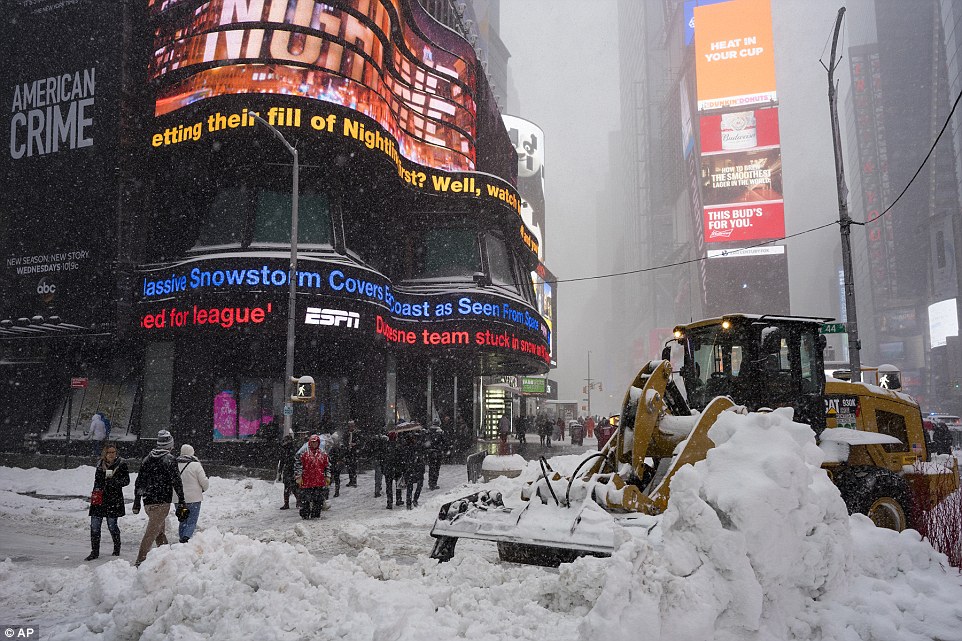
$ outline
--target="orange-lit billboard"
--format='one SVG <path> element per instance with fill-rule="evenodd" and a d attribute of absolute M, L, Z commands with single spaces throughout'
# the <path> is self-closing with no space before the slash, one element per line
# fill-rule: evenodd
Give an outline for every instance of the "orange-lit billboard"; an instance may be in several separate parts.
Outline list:
<path fill-rule="evenodd" d="M 268 94 L 300 97 L 344 106 L 373 118 L 397 140 L 400 155 L 423 165 L 449 171 L 475 170 L 476 158 L 477 83 L 474 52 L 462 38 L 425 18 L 426 27 L 433 27 L 433 40 L 423 36 L 410 23 L 422 17 L 423 10 L 398 0 L 346 0 L 336 3 L 290 2 L 286 0 L 210 0 L 187 12 L 177 0 L 148 0 L 153 23 L 154 42 L 148 75 L 155 89 L 155 116 L 161 117 L 198 102 L 218 96 Z"/>
<path fill-rule="evenodd" d="M 776 90 L 770 0 L 732 0 L 728 2 L 693 8 L 698 28 L 695 33 L 695 46 L 698 110 L 703 111 L 768 103 L 776 101 Z"/>

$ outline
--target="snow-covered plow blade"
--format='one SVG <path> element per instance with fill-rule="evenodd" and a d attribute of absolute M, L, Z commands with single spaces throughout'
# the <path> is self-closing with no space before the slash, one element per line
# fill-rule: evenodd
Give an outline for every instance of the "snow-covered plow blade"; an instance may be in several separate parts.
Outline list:
<path fill-rule="evenodd" d="M 479 492 L 443 505 L 430 535 L 437 539 L 431 556 L 444 562 L 452 557 L 459 537 L 497 542 L 501 560 L 553 566 L 584 555 L 609 556 L 614 550 L 616 527 L 652 527 L 667 506 L 669 482 L 681 466 L 701 460 L 713 445 L 706 433 L 720 413 L 733 408 L 730 398 L 717 397 L 702 413 L 692 413 L 672 382 L 669 361 L 651 361 L 636 377 L 625 396 L 619 429 L 600 452 L 586 457 L 569 476 L 560 475 L 542 458 L 540 476 L 522 489 L 523 506 L 506 507 L 499 492 Z"/>
<path fill-rule="evenodd" d="M 500 559 L 504 561 L 552 566 L 571 561 L 580 556 L 608 556 L 613 552 L 615 525 L 650 527 L 654 522 L 651 517 L 639 514 L 613 515 L 589 500 L 576 507 L 567 508 L 534 500 L 515 508 L 505 507 L 498 492 L 480 492 L 443 505 L 430 535 L 437 539 L 431 557 L 445 562 L 453 557 L 457 539 L 464 538 L 497 542 Z"/>

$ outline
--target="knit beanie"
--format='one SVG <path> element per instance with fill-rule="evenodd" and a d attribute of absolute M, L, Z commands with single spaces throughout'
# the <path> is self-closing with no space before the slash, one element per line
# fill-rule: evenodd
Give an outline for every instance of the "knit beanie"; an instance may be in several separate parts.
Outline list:
<path fill-rule="evenodd" d="M 157 447 L 161 449 L 167 449 L 169 450 L 173 448 L 174 440 L 172 435 L 169 431 L 165 430 L 159 430 L 157 438 Z"/>
<path fill-rule="evenodd" d="M 191 445 L 187 444 L 182 444 L 180 451 L 180 455 L 184 457 L 194 457 L 194 449 Z"/>

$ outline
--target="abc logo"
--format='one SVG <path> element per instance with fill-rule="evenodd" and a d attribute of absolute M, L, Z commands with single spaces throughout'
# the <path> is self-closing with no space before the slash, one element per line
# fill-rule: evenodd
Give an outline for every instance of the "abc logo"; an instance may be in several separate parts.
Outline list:
<path fill-rule="evenodd" d="M 57 290 L 56 284 L 47 282 L 46 278 L 44 278 L 38 283 L 36 291 L 46 303 L 52 302 Z"/>

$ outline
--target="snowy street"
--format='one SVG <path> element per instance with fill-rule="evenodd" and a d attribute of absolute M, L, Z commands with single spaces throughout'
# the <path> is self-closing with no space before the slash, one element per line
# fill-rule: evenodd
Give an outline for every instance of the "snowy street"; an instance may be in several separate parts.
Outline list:
<path fill-rule="evenodd" d="M 360 474 L 358 488 L 346 488 L 317 521 L 302 521 L 295 510 L 281 511 L 281 486 L 266 481 L 213 478 L 203 503 L 198 532 L 190 542 L 154 549 L 139 570 L 131 564 L 146 521 L 144 514 L 122 518 L 123 548 L 120 560 L 111 557 L 105 544 L 99 561 L 81 561 L 89 549 L 85 496 L 94 468 L 53 471 L 0 468 L 0 538 L 5 558 L 0 564 L 0 599 L 4 623 L 40 625 L 43 639 L 489 639 L 550 639 L 757 640 L 779 639 L 886 640 L 962 640 L 962 576 L 912 530 L 900 534 L 877 528 L 863 516 L 848 517 L 836 489 L 818 466 L 821 456 L 809 429 L 780 412 L 721 420 L 711 435 L 720 443 L 705 460 L 677 474 L 668 509 L 649 534 L 622 530 L 619 547 L 610 559 L 585 558 L 555 569 L 500 563 L 494 543 L 462 540 L 451 563 L 430 560 L 432 523 L 442 502 L 482 489 L 499 489 L 509 506 L 519 506 L 521 485 L 539 475 L 536 462 L 529 462 L 521 477 L 468 485 L 463 466 L 444 466 L 438 491 L 423 493 L 418 509 L 386 511 L 382 498 L 374 499 L 372 473 Z M 550 459 L 554 469 L 570 474 L 583 456 L 571 454 Z M 176 525 L 168 518 L 168 537 Z"/>

